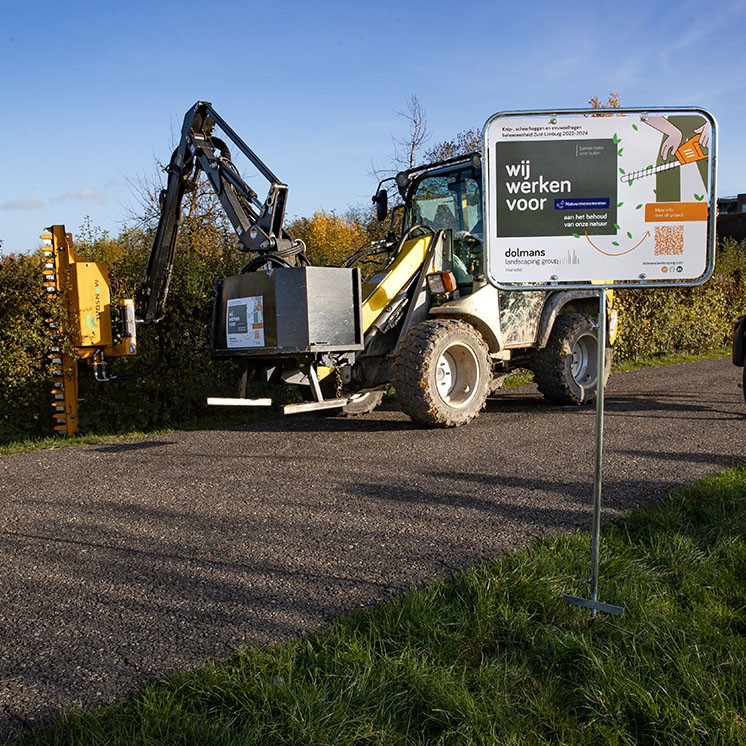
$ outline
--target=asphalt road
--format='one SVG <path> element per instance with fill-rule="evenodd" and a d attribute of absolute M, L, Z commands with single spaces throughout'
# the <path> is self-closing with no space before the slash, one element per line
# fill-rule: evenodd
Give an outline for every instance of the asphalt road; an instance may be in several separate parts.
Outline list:
<path fill-rule="evenodd" d="M 549 533 L 590 527 L 595 436 L 595 410 L 549 407 L 530 386 L 504 391 L 472 425 L 454 430 L 420 430 L 393 407 L 355 420 L 308 416 L 269 421 L 233 430 L 182 433 L 111 444 L 0 457 L 3 508 L 0 517 L 0 738 L 13 737 L 73 704 L 96 705 L 111 702 L 162 674 L 195 666 L 204 658 L 228 656 L 238 645 L 274 643 L 319 628 L 337 616 L 377 602 L 394 592 L 431 582 L 482 559 L 527 544 Z M 746 451 L 746 407 L 737 386 L 740 373 L 727 359 L 612 375 L 607 391 L 605 427 L 604 518 L 653 502 L 672 488 L 742 461 Z"/>

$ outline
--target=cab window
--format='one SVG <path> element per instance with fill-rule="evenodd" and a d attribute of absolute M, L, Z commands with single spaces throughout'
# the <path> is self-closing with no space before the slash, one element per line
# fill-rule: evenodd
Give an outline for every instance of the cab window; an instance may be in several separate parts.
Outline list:
<path fill-rule="evenodd" d="M 445 174 L 426 177 L 417 186 L 405 218 L 405 229 L 420 224 L 429 227 L 435 231 L 449 229 L 453 231 L 454 245 L 454 269 L 459 286 L 471 285 L 472 280 L 482 271 L 483 239 L 483 224 L 481 190 L 481 173 L 470 167 Z"/>

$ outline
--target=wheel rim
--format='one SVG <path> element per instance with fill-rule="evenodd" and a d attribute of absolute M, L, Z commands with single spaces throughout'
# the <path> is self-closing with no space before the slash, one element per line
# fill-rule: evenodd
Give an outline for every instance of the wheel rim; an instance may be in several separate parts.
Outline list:
<path fill-rule="evenodd" d="M 437 391 L 443 401 L 448 405 L 455 408 L 466 406 L 475 395 L 480 381 L 480 373 L 478 360 L 473 350 L 467 345 L 460 343 L 453 343 L 444 349 L 437 360 L 435 374 Z"/>
<path fill-rule="evenodd" d="M 587 388 L 595 383 L 597 376 L 597 369 L 598 365 L 597 356 L 597 341 L 595 335 L 587 333 L 579 337 L 573 345 L 571 353 L 570 370 L 574 381 L 579 385 Z"/>

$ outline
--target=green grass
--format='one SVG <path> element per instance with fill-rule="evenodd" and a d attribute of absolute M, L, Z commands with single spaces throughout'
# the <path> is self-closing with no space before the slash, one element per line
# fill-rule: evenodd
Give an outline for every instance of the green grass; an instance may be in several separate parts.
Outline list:
<path fill-rule="evenodd" d="M 620 361 L 619 363 L 615 363 L 612 370 L 618 372 L 663 366 L 681 364 L 691 362 L 718 359 L 731 356 L 731 352 L 730 348 L 719 348 L 698 353 L 678 352 L 652 357 Z"/>
<path fill-rule="evenodd" d="M 23 452 L 50 449 L 55 449 L 114 442 L 136 438 L 180 432 L 216 429 L 239 426 L 250 422 L 269 419 L 277 415 L 262 411 L 242 409 L 240 413 L 235 412 L 211 415 L 183 423 L 176 427 L 118 433 L 93 433 L 76 435 L 68 438 L 57 436 L 16 440 L 11 437 L 0 437 L 0 456 Z"/>
<path fill-rule="evenodd" d="M 619 372 L 651 368 L 700 361 L 729 357 L 731 353 L 730 349 L 720 348 L 697 353 L 681 352 L 651 357 L 647 357 L 631 360 L 626 360 L 613 363 L 612 372 Z M 505 380 L 503 387 L 508 387 L 526 385 L 533 382 L 533 373 L 529 370 L 519 369 L 512 372 Z"/>
<path fill-rule="evenodd" d="M 637 511 L 603 530 L 600 600 L 625 605 L 625 617 L 602 615 L 592 622 L 587 611 L 564 604 L 562 593 L 588 594 L 580 579 L 589 571 L 589 535 L 550 538 L 528 550 L 514 553 L 460 574 L 448 582 L 400 597 L 338 622 L 319 634 L 274 648 L 244 650 L 229 660 L 210 664 L 193 673 L 178 675 L 108 709 L 70 712 L 53 728 L 31 734 L 23 744 L 422 744 L 568 744 L 575 746 L 605 744 L 746 744 L 746 465 L 683 489 L 652 508 Z"/>

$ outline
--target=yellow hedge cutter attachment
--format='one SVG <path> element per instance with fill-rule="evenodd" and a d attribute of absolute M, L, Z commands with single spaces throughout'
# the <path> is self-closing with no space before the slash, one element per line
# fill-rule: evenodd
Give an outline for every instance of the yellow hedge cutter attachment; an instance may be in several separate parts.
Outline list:
<path fill-rule="evenodd" d="M 93 366 L 97 380 L 106 380 L 106 358 L 136 354 L 136 335 L 133 299 L 119 300 L 119 317 L 114 323 L 112 319 L 107 263 L 86 261 L 75 254 L 71 234 L 65 232 L 64 226 L 56 225 L 40 237 L 47 242 L 42 248 L 44 284 L 47 294 L 60 296 L 62 303 L 62 318 L 60 323 L 50 318 L 47 322 L 49 329 L 54 429 L 61 435 L 70 436 L 78 432 L 78 360 L 84 360 Z"/>

